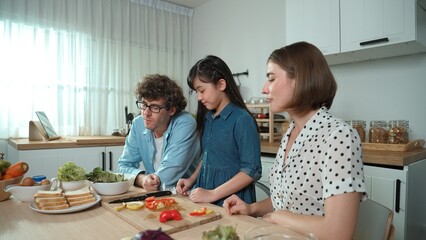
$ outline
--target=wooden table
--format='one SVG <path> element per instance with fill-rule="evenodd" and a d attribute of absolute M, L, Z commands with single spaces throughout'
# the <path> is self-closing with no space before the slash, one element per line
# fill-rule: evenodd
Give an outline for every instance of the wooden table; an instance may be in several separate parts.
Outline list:
<path fill-rule="evenodd" d="M 29 208 L 29 203 L 21 202 L 12 197 L 8 200 L 0 202 L 0 239 L 44 239 L 46 240 L 53 239 L 121 239 L 127 237 L 134 236 L 139 230 L 119 217 L 99 205 L 93 207 L 79 212 L 64 214 L 47 214 L 36 212 Z M 222 214 L 222 218 L 199 226 L 171 234 L 174 239 L 201 239 L 203 232 L 215 229 L 217 225 L 231 226 L 235 226 L 240 239 L 243 239 L 244 233 L 249 229 L 255 226 L 270 224 L 261 219 L 245 216 L 230 216 L 225 213 L 223 208 L 208 203 L 208 207 Z"/>

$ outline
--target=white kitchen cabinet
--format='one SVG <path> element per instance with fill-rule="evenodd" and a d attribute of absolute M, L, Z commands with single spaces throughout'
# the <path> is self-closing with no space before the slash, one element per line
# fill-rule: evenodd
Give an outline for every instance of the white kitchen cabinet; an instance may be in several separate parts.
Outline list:
<path fill-rule="evenodd" d="M 306 41 L 314 44 L 322 51 L 330 65 L 413 54 L 426 52 L 426 10 L 415 0 L 315 0 L 286 0 L 286 45 L 298 41 Z"/>
<path fill-rule="evenodd" d="M 423 239 L 426 235 L 426 208 L 424 204 L 426 201 L 426 192 L 423 185 L 426 180 L 426 160 L 422 160 L 405 166 L 401 169 L 397 169 L 375 166 L 364 166 L 364 171 L 367 189 L 368 197 L 373 200 L 382 204 L 394 211 L 393 223 L 395 227 L 395 240 L 412 239 Z"/>
<path fill-rule="evenodd" d="M 9 158 L 12 162 L 23 161 L 28 162 L 30 168 L 26 176 L 42 175 L 46 175 L 48 178 L 57 177 L 57 169 L 66 162 L 71 161 L 84 168 L 88 172 L 92 171 L 95 167 L 100 167 L 107 171 L 116 171 L 118 163 L 117 162 L 123 150 L 124 146 L 107 146 L 87 147 L 65 148 L 44 149 L 28 150 L 19 150 L 9 145 L 8 148 L 8 154 Z"/>
<path fill-rule="evenodd" d="M 306 41 L 312 43 L 320 49 L 324 55 L 334 54 L 340 52 L 340 25 L 339 0 L 286 0 L 286 44 L 289 44 L 301 41 Z"/>
<path fill-rule="evenodd" d="M 275 160 L 275 154 L 266 154 L 262 153 L 261 157 L 262 169 L 262 176 L 260 180 L 258 181 L 269 187 L 269 181 L 270 171 L 272 167 Z"/>

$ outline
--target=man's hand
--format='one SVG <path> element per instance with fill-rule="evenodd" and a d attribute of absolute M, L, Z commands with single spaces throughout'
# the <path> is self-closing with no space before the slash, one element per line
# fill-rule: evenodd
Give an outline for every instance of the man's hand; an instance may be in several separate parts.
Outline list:
<path fill-rule="evenodd" d="M 157 191 L 160 185 L 160 179 L 157 175 L 153 174 L 143 175 L 145 174 L 139 174 L 137 177 L 136 181 L 137 185 L 138 185 L 144 188 L 145 190 L 150 191 Z"/>

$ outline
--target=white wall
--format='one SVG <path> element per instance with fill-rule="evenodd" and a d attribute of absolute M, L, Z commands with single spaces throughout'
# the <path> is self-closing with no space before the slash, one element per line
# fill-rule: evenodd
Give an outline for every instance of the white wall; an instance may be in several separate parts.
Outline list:
<path fill-rule="evenodd" d="M 212 0 L 194 10 L 193 63 L 208 54 L 217 55 L 226 61 L 233 72 L 240 72 L 249 69 L 249 78 L 241 77 L 243 98 L 248 99 L 253 96 L 261 96 L 260 90 L 265 80 L 266 60 L 269 55 L 274 49 L 284 46 L 285 42 L 285 5 L 283 0 L 270 0 L 266 1 L 250 0 Z M 413 132 L 412 137 L 426 139 L 426 70 L 426 53 L 417 55 L 407 56 L 364 62 L 332 66 L 332 70 L 338 83 L 338 91 L 331 110 L 335 114 L 346 120 L 355 119 L 370 121 L 371 120 L 409 120 Z M 191 100 L 191 107 L 196 106 L 194 95 Z"/>

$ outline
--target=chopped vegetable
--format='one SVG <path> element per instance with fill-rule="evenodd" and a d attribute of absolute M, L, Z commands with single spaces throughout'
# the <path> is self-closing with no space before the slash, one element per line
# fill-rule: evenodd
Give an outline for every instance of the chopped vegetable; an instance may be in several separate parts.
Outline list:
<path fill-rule="evenodd" d="M 235 227 L 231 226 L 223 226 L 219 225 L 213 230 L 203 232 L 202 239 L 205 240 L 239 240 L 239 236 L 237 235 Z"/>
<path fill-rule="evenodd" d="M 117 211 L 120 211 L 126 208 L 126 203 L 123 202 L 121 206 L 117 206 L 113 208 Z"/>
<path fill-rule="evenodd" d="M 92 172 L 88 173 L 86 176 L 87 180 L 91 181 L 95 183 L 104 183 L 121 182 L 127 180 L 124 178 L 124 174 L 116 174 L 108 172 L 103 171 L 100 167 L 95 167 Z"/>
<path fill-rule="evenodd" d="M 58 179 L 62 181 L 78 181 L 86 179 L 85 173 L 86 175 L 85 169 L 77 165 L 73 162 L 66 162 L 63 166 L 59 167 L 58 172 Z"/>
<path fill-rule="evenodd" d="M 141 209 L 144 205 L 144 203 L 140 201 L 135 201 L 137 202 L 129 202 L 126 204 L 126 208 L 132 210 L 136 210 Z"/>
<path fill-rule="evenodd" d="M 13 177 L 13 178 L 16 177 L 22 176 L 26 173 L 27 173 L 29 169 L 29 165 L 25 162 L 22 161 L 18 162 L 9 166 L 6 170 L 5 172 L 5 176 L 9 175 Z"/>
<path fill-rule="evenodd" d="M 159 216 L 159 221 L 162 223 L 164 223 L 170 220 L 181 220 L 182 218 L 182 217 L 179 211 L 175 209 L 171 210 L 166 210 L 161 212 Z"/>
<path fill-rule="evenodd" d="M 203 207 L 203 208 L 195 210 L 189 213 L 190 216 L 202 216 L 208 214 L 215 212 L 214 211 L 210 209 L 208 209 L 205 207 Z"/>
<path fill-rule="evenodd" d="M 160 198 L 158 199 L 154 197 L 147 197 L 149 198 L 145 199 L 145 207 L 150 210 L 160 210 L 171 206 L 175 204 L 176 202 L 174 198 Z"/>

